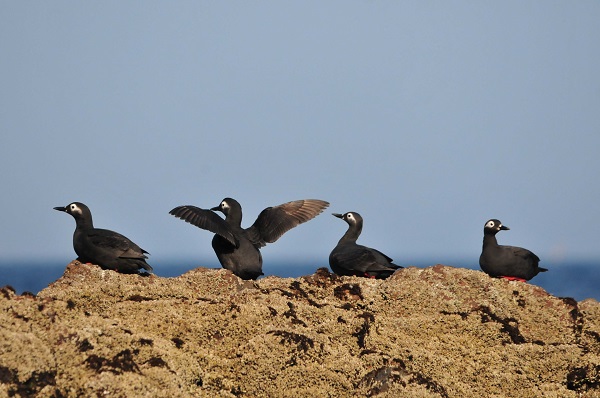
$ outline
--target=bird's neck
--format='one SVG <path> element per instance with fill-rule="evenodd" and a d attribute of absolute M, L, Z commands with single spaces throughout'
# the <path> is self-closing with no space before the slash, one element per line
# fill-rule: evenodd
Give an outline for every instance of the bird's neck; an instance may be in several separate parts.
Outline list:
<path fill-rule="evenodd" d="M 495 235 L 489 234 L 484 234 L 483 243 L 483 247 L 488 246 L 498 246 L 497 240 Z"/>
<path fill-rule="evenodd" d="M 230 213 L 226 215 L 225 220 L 228 224 L 232 226 L 241 227 L 242 218 L 242 214 L 243 213 L 239 212 L 234 213 L 230 212 Z"/>
<path fill-rule="evenodd" d="M 91 218 L 87 219 L 88 218 L 77 218 L 76 221 L 76 228 L 79 229 L 85 230 L 88 229 L 93 229 L 93 222 Z"/>
<path fill-rule="evenodd" d="M 340 240 L 339 242 L 356 242 L 361 233 L 362 229 L 362 226 L 352 225 L 351 225 L 343 236 Z"/>

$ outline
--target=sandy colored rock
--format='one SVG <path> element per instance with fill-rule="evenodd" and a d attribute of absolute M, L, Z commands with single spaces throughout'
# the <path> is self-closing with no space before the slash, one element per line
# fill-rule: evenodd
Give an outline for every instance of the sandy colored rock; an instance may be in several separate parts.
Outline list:
<path fill-rule="evenodd" d="M 321 269 L 314 274 L 296 279 L 269 277 L 256 281 L 242 281 L 228 271 L 198 268 L 176 278 L 119 274 L 75 261 L 68 265 L 63 276 L 37 295 L 17 295 L 9 288 L 0 289 L 0 396 L 78 397 L 87 396 L 133 397 L 365 397 L 600 397 L 600 306 L 597 301 L 556 298 L 535 285 L 489 278 L 482 272 L 439 265 L 423 269 L 411 267 L 397 271 L 388 281 L 337 276 Z"/>

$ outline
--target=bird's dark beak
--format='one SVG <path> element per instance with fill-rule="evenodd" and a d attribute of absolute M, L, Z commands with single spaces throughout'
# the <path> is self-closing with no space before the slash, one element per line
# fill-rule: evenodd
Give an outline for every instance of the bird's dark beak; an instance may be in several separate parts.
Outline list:
<path fill-rule="evenodd" d="M 336 217 L 341 219 L 342 217 L 343 219 L 343 214 L 336 213 L 332 213 L 332 215 Z"/>
<path fill-rule="evenodd" d="M 510 228 L 506 226 L 502 225 L 500 228 L 500 230 L 510 230 Z"/>
<path fill-rule="evenodd" d="M 60 211 L 67 212 L 67 208 L 65 207 L 55 207 L 52 209 Z"/>
<path fill-rule="evenodd" d="M 222 210 L 220 208 L 220 206 L 217 206 L 210 209 L 212 211 L 218 211 Z"/>

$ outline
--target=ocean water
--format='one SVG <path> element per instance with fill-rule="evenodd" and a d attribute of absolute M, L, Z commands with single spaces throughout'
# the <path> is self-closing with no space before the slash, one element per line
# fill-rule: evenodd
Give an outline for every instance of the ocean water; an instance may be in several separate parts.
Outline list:
<path fill-rule="evenodd" d="M 558 297 L 571 297 L 578 301 L 588 298 L 593 298 L 600 301 L 600 261 L 598 262 L 581 262 L 570 264 L 544 264 L 550 271 L 539 274 L 528 283 L 544 288 L 549 293 Z M 61 277 L 69 261 L 61 262 L 42 263 L 30 262 L 0 262 L 0 286 L 11 285 L 19 295 L 26 291 L 36 294 L 54 281 Z M 274 275 L 282 277 L 297 277 L 314 273 L 318 267 L 326 267 L 328 264 L 317 261 L 302 262 L 286 262 L 264 263 L 263 270 L 266 275 Z M 179 261 L 172 264 L 153 264 L 156 275 L 164 277 L 175 277 L 199 266 L 197 261 Z M 419 267 L 435 266 L 436 262 L 422 261 L 409 263 Z M 446 264 L 459 267 L 455 264 L 469 264 L 461 261 Z M 480 270 L 479 268 L 467 266 L 467 268 Z"/>

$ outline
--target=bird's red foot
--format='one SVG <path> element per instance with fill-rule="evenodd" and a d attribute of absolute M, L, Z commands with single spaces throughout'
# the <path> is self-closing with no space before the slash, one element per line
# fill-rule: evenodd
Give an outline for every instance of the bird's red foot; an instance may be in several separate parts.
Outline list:
<path fill-rule="evenodd" d="M 527 282 L 525 281 L 527 280 L 522 278 L 511 276 L 501 276 L 501 278 L 511 281 Z"/>

